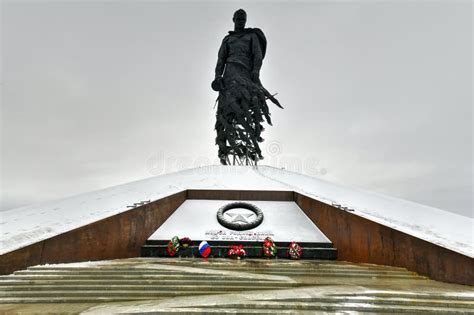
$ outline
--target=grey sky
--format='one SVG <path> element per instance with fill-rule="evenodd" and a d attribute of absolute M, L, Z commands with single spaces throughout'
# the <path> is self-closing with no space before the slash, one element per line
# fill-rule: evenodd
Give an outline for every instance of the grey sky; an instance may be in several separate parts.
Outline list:
<path fill-rule="evenodd" d="M 2 153 L 2 210 L 98 189 L 201 164 L 217 163 L 214 127 L 216 94 L 210 88 L 218 50 L 222 38 L 232 27 L 232 13 L 242 6 L 248 13 L 248 27 L 261 27 L 267 36 L 268 48 L 261 75 L 263 85 L 277 95 L 285 110 L 270 105 L 274 124 L 264 132 L 264 163 L 293 170 L 334 182 L 399 197 L 473 217 L 472 196 L 472 4 L 468 1 L 442 1 L 252 2 L 66 1 L 3 1 L 2 6 Z"/>

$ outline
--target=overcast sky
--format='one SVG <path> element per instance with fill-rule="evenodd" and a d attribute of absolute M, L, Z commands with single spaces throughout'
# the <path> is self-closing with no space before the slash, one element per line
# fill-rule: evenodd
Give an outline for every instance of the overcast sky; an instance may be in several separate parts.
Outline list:
<path fill-rule="evenodd" d="M 473 217 L 472 66 L 472 5 L 470 1 L 393 1 L 260 2 L 68 1 L 2 1 L 2 31 L 1 210 L 55 199 L 203 164 L 218 163 L 214 126 L 216 93 L 210 89 L 219 46 L 227 31 L 232 29 L 232 13 L 242 7 L 248 12 L 248 27 L 260 27 L 267 36 L 268 48 L 261 75 L 263 84 L 271 93 L 276 93 L 285 110 L 270 105 L 274 126 L 265 128 L 262 163 L 285 168 L 342 184 L 395 196 Z"/>

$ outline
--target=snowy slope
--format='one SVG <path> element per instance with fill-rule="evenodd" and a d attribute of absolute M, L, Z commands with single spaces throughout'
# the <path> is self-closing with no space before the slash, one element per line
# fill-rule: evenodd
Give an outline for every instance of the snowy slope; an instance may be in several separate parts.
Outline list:
<path fill-rule="evenodd" d="M 352 189 L 300 174 L 265 166 L 251 167 L 214 165 L 205 167 L 190 169 L 154 177 L 75 196 L 41 204 L 14 209 L 1 213 L 0 230 L 0 255 L 131 209 L 134 203 L 147 200 L 153 201 L 186 189 L 225 189 L 248 190 L 293 190 L 329 204 L 337 204 L 353 209 L 354 213 L 393 228 L 474 258 L 474 220 L 466 217 L 423 205 L 378 194 Z"/>
<path fill-rule="evenodd" d="M 474 219 L 436 208 L 376 193 L 346 187 L 315 178 L 292 172 L 269 167 L 259 167 L 258 172 L 267 178 L 278 181 L 287 185 L 293 190 L 328 204 L 337 205 L 354 210 L 353 213 L 427 241 L 474 258 Z"/>

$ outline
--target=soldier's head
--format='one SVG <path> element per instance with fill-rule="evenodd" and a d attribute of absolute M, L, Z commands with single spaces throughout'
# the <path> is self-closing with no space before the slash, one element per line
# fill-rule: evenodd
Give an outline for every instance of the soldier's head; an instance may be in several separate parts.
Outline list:
<path fill-rule="evenodd" d="M 236 29 L 243 29 L 245 26 L 247 18 L 247 14 L 246 13 L 243 9 L 238 9 L 240 10 L 235 11 L 233 16 L 233 20 Z"/>

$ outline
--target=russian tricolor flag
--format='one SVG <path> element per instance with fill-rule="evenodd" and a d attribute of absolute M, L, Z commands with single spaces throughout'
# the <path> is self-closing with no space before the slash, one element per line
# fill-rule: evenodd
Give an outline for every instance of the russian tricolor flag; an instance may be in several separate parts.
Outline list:
<path fill-rule="evenodd" d="M 206 258 L 210 255 L 211 251 L 211 247 L 210 246 L 207 242 L 208 241 L 202 241 L 199 245 L 199 252 L 202 257 Z"/>

